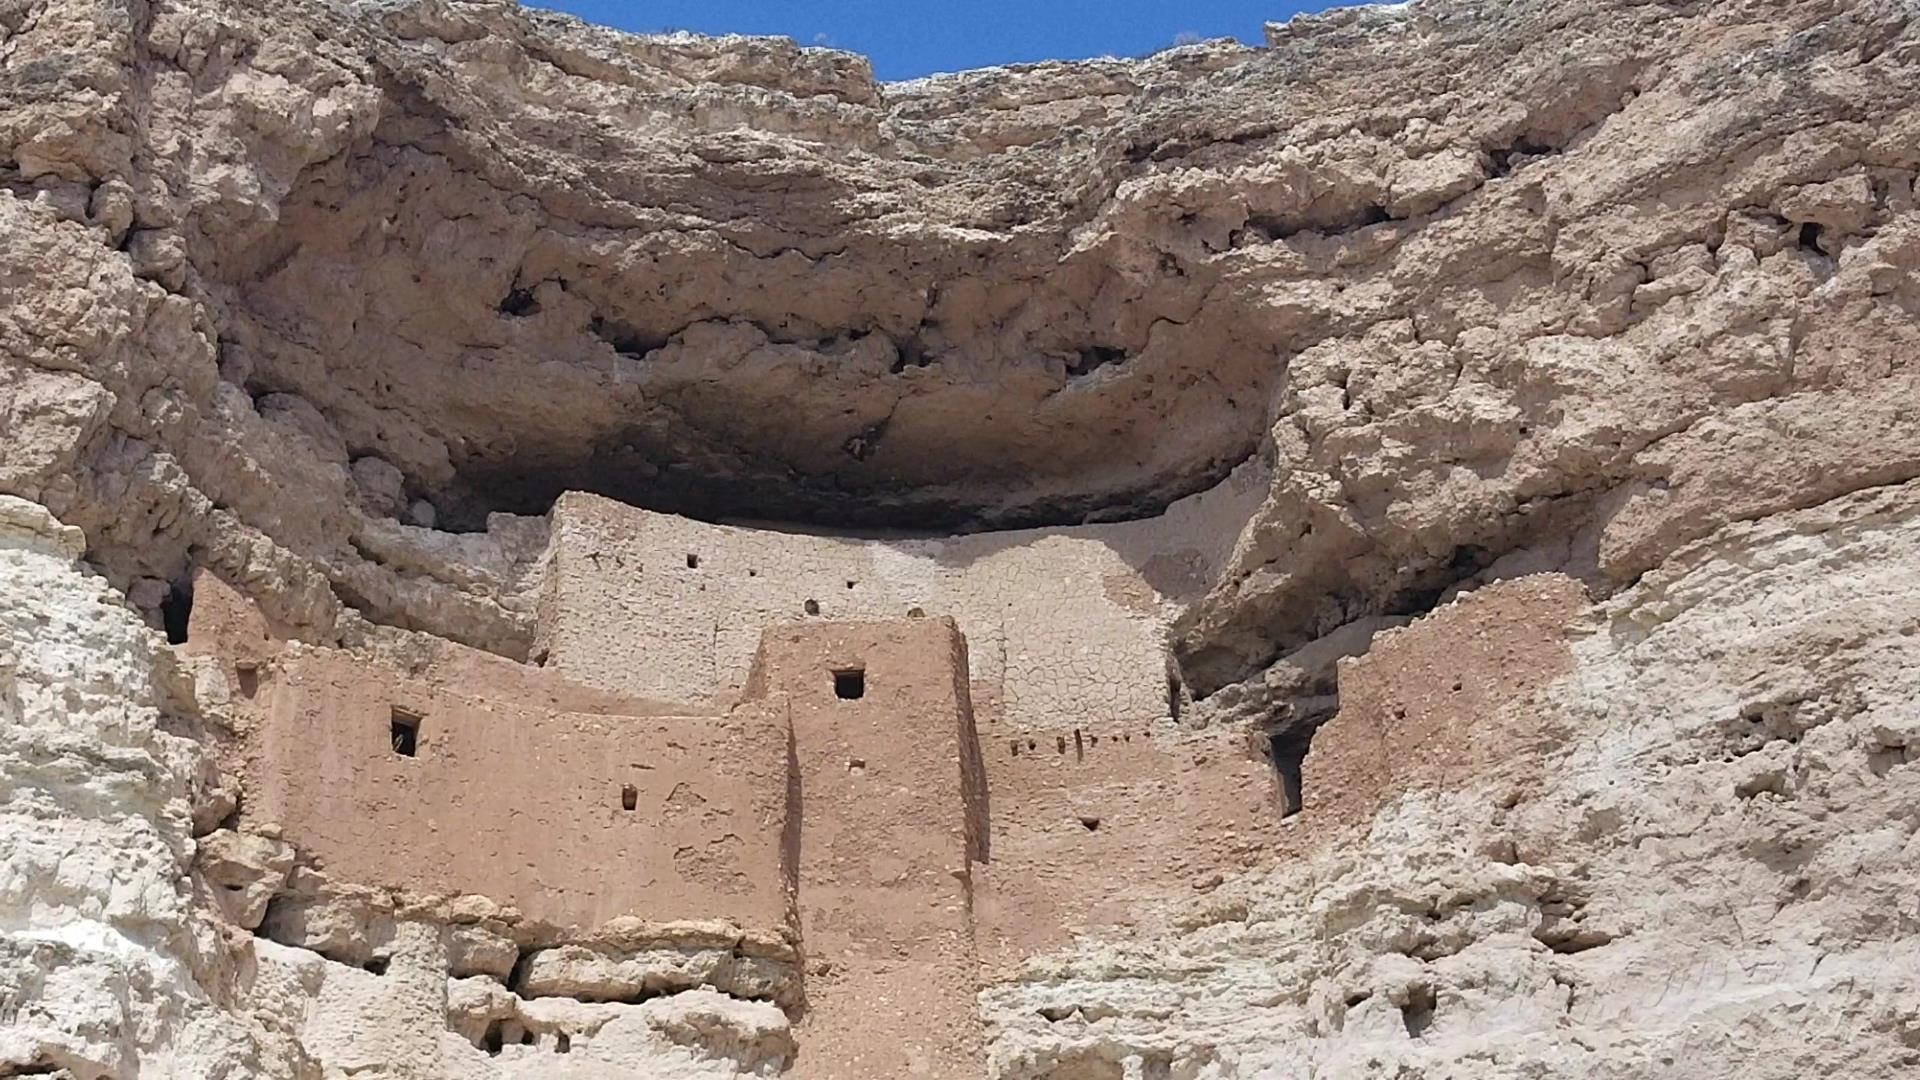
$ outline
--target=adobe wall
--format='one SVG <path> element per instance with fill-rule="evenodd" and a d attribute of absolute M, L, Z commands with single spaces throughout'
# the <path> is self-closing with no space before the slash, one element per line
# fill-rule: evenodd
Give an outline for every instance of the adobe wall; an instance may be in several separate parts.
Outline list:
<path fill-rule="evenodd" d="M 189 647 L 229 660 L 243 789 L 242 827 L 282 838 L 335 880 L 429 894 L 479 894 L 518 908 L 526 919 L 583 931 L 625 914 L 658 921 L 726 918 L 747 927 L 784 927 L 789 913 L 780 836 L 786 828 L 787 727 L 783 700 L 748 704 L 729 715 L 625 716 L 620 699 L 452 645 L 415 674 L 341 650 L 266 642 L 216 579 L 198 583 Z M 391 739 L 396 710 L 419 724 L 412 757 L 397 753 Z"/>
<path fill-rule="evenodd" d="M 641 510 L 600 497 L 570 492 L 554 506 L 541 632 L 535 648 L 551 668 L 583 682 L 644 697 L 718 705 L 740 692 L 763 628 L 796 619 L 886 620 L 919 613 L 953 616 L 968 639 L 973 692 L 983 711 L 1019 728 L 1060 728 L 1145 720 L 1169 714 L 1165 627 L 1211 581 L 1264 489 L 1248 467 L 1217 488 L 1176 503 L 1160 517 L 1130 522 L 928 539 L 861 539 L 722 526 Z"/>
<path fill-rule="evenodd" d="M 1134 926 L 1159 902 L 1186 897 L 1259 858 L 1278 825 L 1270 770 L 1240 737 L 1184 732 L 1158 716 L 1077 726 L 975 727 L 971 647 L 953 617 L 788 621 L 765 628 L 729 714 L 658 715 L 658 704 L 576 684 L 565 669 L 524 666 L 455 646 L 437 645 L 406 663 L 273 640 L 245 603 L 213 578 L 198 587 L 189 648 L 221 658 L 235 682 L 243 831 L 281 837 L 335 881 L 428 894 L 488 896 L 536 924 L 586 932 L 627 914 L 655 922 L 725 919 L 749 928 L 794 929 L 806 960 L 796 1076 L 816 1080 L 879 1076 L 974 1077 L 981 1052 L 978 989 L 1081 930 Z M 391 743 L 394 716 L 419 724 L 410 756 Z M 648 665 L 644 637 L 632 644 L 634 669 Z"/>
<path fill-rule="evenodd" d="M 550 710 L 600 714 L 672 716 L 708 711 L 680 704 L 647 699 L 593 687 L 552 672 L 440 638 L 414 634 L 400 653 L 371 661 L 407 671 L 412 678 L 428 683 L 460 687 L 467 694 L 542 706 Z M 188 643 L 184 646 L 189 655 L 219 657 L 234 684 L 244 683 L 241 670 L 257 670 L 288 646 L 253 603 L 217 576 L 203 570 L 195 576 Z"/>
<path fill-rule="evenodd" d="M 1316 732 L 1302 768 L 1303 820 L 1318 833 L 1373 819 L 1380 804 L 1401 790 L 1463 786 L 1487 774 L 1496 764 L 1540 753 L 1543 734 L 1524 725 L 1525 711 L 1503 708 L 1547 686 L 1574 668 L 1568 625 L 1588 601 L 1582 583 L 1561 573 L 1546 573 L 1495 582 L 1457 597 L 1414 623 L 1378 634 L 1366 654 L 1339 661 L 1340 711 Z"/>
<path fill-rule="evenodd" d="M 786 731 L 776 709 L 750 705 L 727 718 L 599 716 L 526 707 L 399 678 L 336 654 L 286 656 L 264 689 L 267 723 L 250 750 L 245 773 L 248 827 L 270 825 L 338 879 L 432 893 L 477 893 L 517 907 L 531 920 L 586 929 L 623 914 L 660 919 L 724 918 L 749 926 L 779 925 L 786 915 L 779 838 L 785 826 Z M 400 756 L 390 746 L 390 716 L 397 707 L 420 719 L 416 756 Z M 624 808 L 627 787 L 634 789 L 633 810 Z"/>
<path fill-rule="evenodd" d="M 1262 859 L 1281 827 L 1271 768 L 1241 733 L 1183 733 L 1167 725 L 1106 725 L 1065 732 L 1008 733 L 982 741 L 992 814 L 990 861 L 974 869 L 977 946 L 986 982 L 1006 975 L 1031 955 L 1068 946 L 1078 931 L 1133 925 L 1159 901 L 1190 898 Z"/>
<path fill-rule="evenodd" d="M 753 668 L 749 693 L 778 689 L 789 702 L 798 778 L 797 903 L 808 968 L 799 1075 L 815 1080 L 903 1076 L 968 1078 L 978 1075 L 979 1033 L 974 1001 L 978 983 L 972 939 L 969 854 L 985 813 L 965 680 L 967 645 L 949 618 L 873 623 L 821 623 L 770 627 Z M 843 698 L 836 689 L 835 672 L 861 671 L 861 697 Z"/>
<path fill-rule="evenodd" d="M 872 623 L 801 623 L 769 628 L 746 689 L 749 696 L 778 689 L 789 702 L 799 780 L 798 911 L 809 967 L 799 1075 L 810 1077 L 977 1076 L 975 993 L 1034 955 L 1067 945 L 1076 931 L 1138 925 L 1156 906 L 1210 889 L 1269 853 L 1281 828 L 1270 767 L 1242 734 L 1182 733 L 1164 722 L 994 734 L 976 728 L 965 674 L 970 645 L 947 618 Z M 859 700 L 840 699 L 832 675 L 857 667 L 865 677 Z"/>

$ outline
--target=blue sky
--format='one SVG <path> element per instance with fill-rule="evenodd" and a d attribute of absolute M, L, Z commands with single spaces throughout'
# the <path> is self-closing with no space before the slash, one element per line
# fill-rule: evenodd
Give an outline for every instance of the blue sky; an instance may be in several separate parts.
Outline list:
<path fill-rule="evenodd" d="M 1106 55 L 1141 55 L 1173 44 L 1184 36 L 1232 37 L 1258 45 L 1264 21 L 1283 21 L 1295 13 L 1339 6 L 1326 0 L 1179 0 L 950 0 L 944 3 L 925 0 L 526 0 L 531 5 L 567 11 L 594 22 L 639 32 L 685 29 L 709 33 L 773 34 L 868 55 L 880 80 L 894 80 L 997 64 Z"/>

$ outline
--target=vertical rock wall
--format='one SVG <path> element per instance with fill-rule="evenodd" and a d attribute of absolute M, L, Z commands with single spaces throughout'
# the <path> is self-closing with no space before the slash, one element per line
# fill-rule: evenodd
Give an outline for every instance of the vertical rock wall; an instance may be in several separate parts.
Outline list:
<path fill-rule="evenodd" d="M 75 1077 L 292 1077 L 318 1074 L 287 1031 L 252 1017 L 240 993 L 242 951 L 215 919 L 205 887 L 188 875 L 196 840 L 219 820 L 219 805 L 193 799 L 208 769 L 205 746 L 188 736 L 189 720 L 168 706 L 160 682 L 165 646 L 103 579 L 77 564 L 86 539 L 35 504 L 0 496 L 0 778 L 0 1042 L 0 1062 L 65 1070 Z"/>
<path fill-rule="evenodd" d="M 1920 1069 L 1920 913 L 1912 889 L 1920 821 L 1920 586 L 1920 486 L 1906 484 L 1719 531 L 1606 603 L 1568 606 L 1569 580 L 1551 574 L 1494 585 L 1383 637 L 1368 657 L 1341 666 L 1342 708 L 1306 756 L 1305 810 L 1286 825 L 1294 839 L 1268 872 L 1239 878 L 1171 912 L 1172 929 L 1083 941 L 983 994 L 998 1077 L 1690 1077 L 1890 1077 Z M 1476 670 L 1477 661 L 1531 660 L 1512 676 Z"/>

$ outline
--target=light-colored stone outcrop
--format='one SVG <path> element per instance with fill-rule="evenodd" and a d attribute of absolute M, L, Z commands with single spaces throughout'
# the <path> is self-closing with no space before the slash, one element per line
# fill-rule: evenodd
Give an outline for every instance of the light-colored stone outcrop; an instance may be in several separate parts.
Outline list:
<path fill-rule="evenodd" d="M 1031 964 L 1020 980 L 984 996 L 1002 1076 L 1314 1076 L 1895 1076 L 1920 1064 L 1920 953 L 1908 888 L 1918 774 L 1905 761 L 1915 724 L 1916 592 L 1910 568 L 1920 552 L 1920 489 L 1910 483 L 1719 531 L 1564 628 L 1569 670 L 1475 718 L 1474 739 L 1494 742 L 1480 768 L 1396 792 L 1374 812 L 1350 815 L 1338 789 L 1317 791 L 1310 758 L 1302 828 L 1325 829 L 1334 841 L 1314 855 L 1220 887 L 1158 937 L 1098 942 Z M 1362 697 L 1315 737 L 1315 753 L 1380 748 L 1342 733 L 1453 692 L 1436 677 L 1426 686 L 1400 669 L 1358 681 L 1342 698 Z M 1431 642 L 1457 652 L 1494 626 L 1464 602 L 1390 634 L 1393 646 Z M 1454 758 L 1461 751 L 1441 733 L 1400 760 Z"/>
<path fill-rule="evenodd" d="M 199 843 L 191 835 L 190 785 L 204 747 L 174 729 L 156 686 L 155 665 L 163 646 L 104 580 L 75 566 L 86 539 L 36 505 L 0 495 L 0 779 L 0 1070 L 63 1069 L 74 1077 L 254 1077 L 306 1075 L 311 1064 L 285 1031 L 255 1022 L 230 994 L 237 951 L 212 915 L 216 897 L 188 871 Z M 206 839 L 201 858 L 224 860 L 217 834 Z"/>
<path fill-rule="evenodd" d="M 282 839 L 234 826 L 246 796 L 209 750 L 233 735 L 241 671 L 167 648 L 197 573 L 216 575 L 259 608 L 259 634 L 425 671 L 448 640 L 532 661 L 553 579 L 548 506 L 567 489 L 743 525 L 948 532 L 1145 518 L 1232 475 L 1263 477 L 1253 513 L 1186 522 L 1206 568 L 1157 619 L 1177 674 L 1164 719 L 1265 747 L 1301 780 L 1303 808 L 1252 872 L 1207 866 L 1183 902 L 1147 907 L 986 989 L 987 1069 L 1004 1078 L 1335 1076 L 1894 1076 L 1920 1064 L 1912 876 L 1916 526 L 1920 118 L 1913 0 L 1418 0 L 1271 25 L 1264 48 L 1208 43 L 1143 58 L 1001 69 L 877 86 L 860 58 L 768 40 L 621 35 L 500 0 L 43 0 L 0 5 L 0 1067 L 63 1068 L 75 1076 L 722 1076 L 807 1068 L 771 982 L 733 949 L 559 938 L 480 897 L 402 895 L 330 880 Z"/>

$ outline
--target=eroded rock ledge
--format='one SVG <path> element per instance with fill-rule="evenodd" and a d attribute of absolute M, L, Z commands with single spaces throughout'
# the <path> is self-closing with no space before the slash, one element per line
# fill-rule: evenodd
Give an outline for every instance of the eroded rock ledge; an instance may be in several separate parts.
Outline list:
<path fill-rule="evenodd" d="M 1521 551 L 1555 550 L 1605 592 L 1713 525 L 1912 475 L 1901 366 L 1874 362 L 1905 343 L 1912 114 L 1897 86 L 1911 57 L 1900 3 L 1415 4 L 1275 26 L 1268 49 L 1195 45 L 1140 61 L 1042 65 L 877 87 L 858 58 L 761 41 L 626 37 L 503 3 L 158 5 L 138 16 L 75 0 L 8 24 L 9 353 L 16 357 L 5 484 L 86 527 L 114 580 L 177 582 L 196 561 L 258 583 L 294 628 L 337 639 L 344 608 L 514 654 L 526 647 L 514 586 L 526 548 L 406 530 L 484 525 L 488 510 L 536 514 L 568 487 L 706 517 L 942 529 L 1147 515 L 1256 454 L 1275 465 L 1274 502 L 1179 643 L 1191 688 L 1209 694 L 1356 617 L 1415 613 L 1448 586 Z M 1796 451 L 1765 456 L 1794 472 L 1730 487 L 1712 465 L 1724 445 L 1783 437 Z M 1808 433 L 1808 419 L 1841 399 L 1861 423 Z"/>

